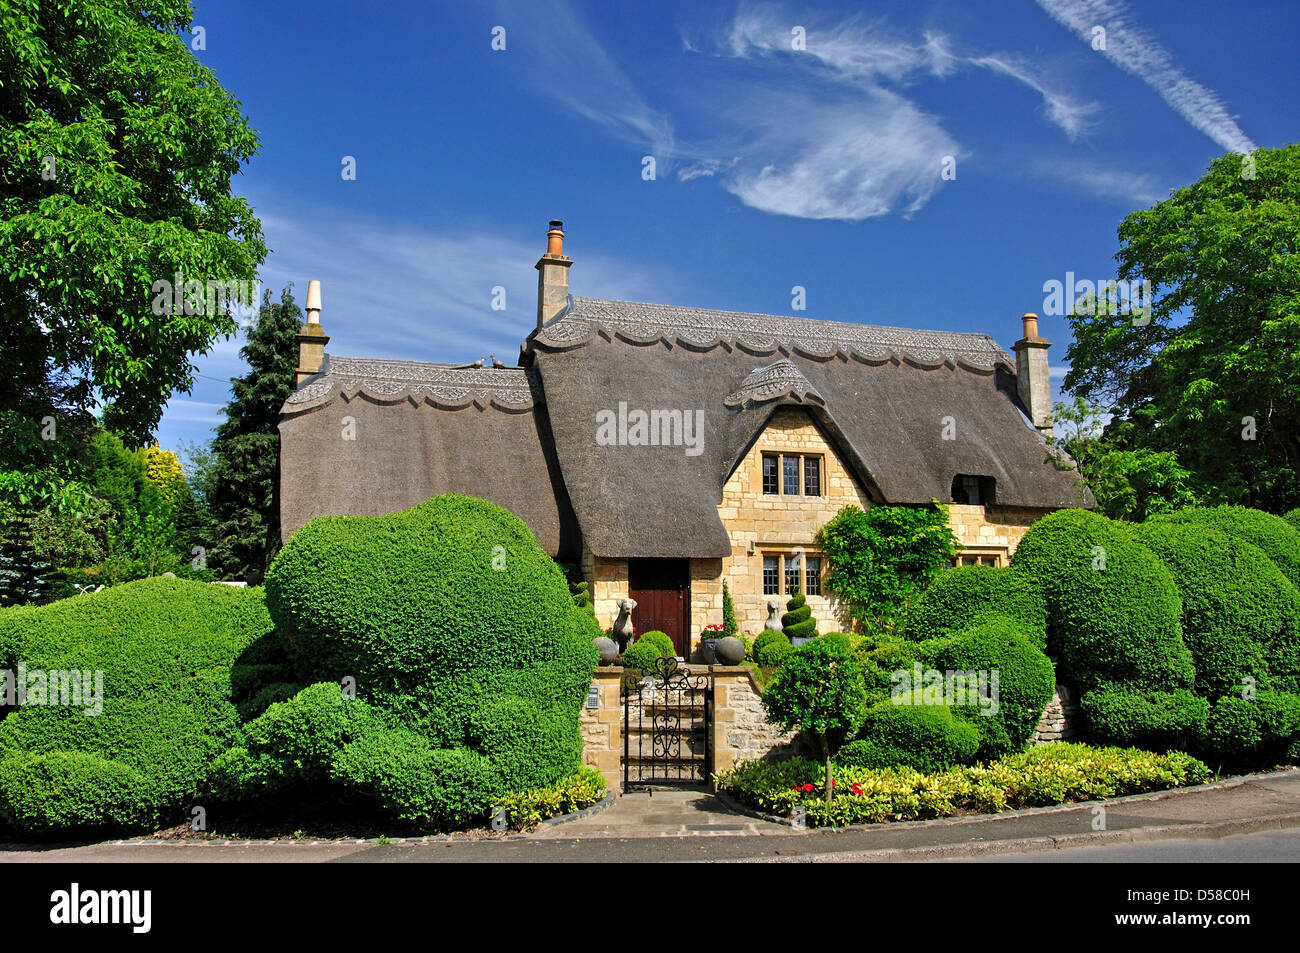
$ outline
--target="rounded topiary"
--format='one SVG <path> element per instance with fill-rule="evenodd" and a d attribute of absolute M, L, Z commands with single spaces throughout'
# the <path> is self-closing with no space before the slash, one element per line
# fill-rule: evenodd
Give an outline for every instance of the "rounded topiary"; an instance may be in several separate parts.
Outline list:
<path fill-rule="evenodd" d="M 644 636 L 624 652 L 620 662 L 626 668 L 633 668 L 649 673 L 656 672 L 659 660 L 676 656 L 671 649 L 666 650 L 657 640 L 648 640 Z"/>
<path fill-rule="evenodd" d="M 790 639 L 781 630 L 764 630 L 753 643 L 752 654 L 755 664 L 765 668 L 782 666 L 793 650 Z"/>
<path fill-rule="evenodd" d="M 1153 520 L 1180 523 L 1192 523 L 1211 526 L 1233 537 L 1242 539 L 1260 548 L 1292 583 L 1300 588 L 1300 531 L 1284 518 L 1263 511 L 1242 506 L 1223 505 L 1214 507 L 1193 507 L 1154 517 Z"/>
<path fill-rule="evenodd" d="M 870 707 L 855 739 L 842 747 L 835 758 L 837 764 L 873 769 L 905 767 L 928 773 L 973 761 L 980 746 L 980 733 L 974 725 L 955 716 L 952 709 L 943 705 L 921 704 L 919 698 L 908 696 L 904 705 L 891 700 L 878 703 Z"/>
<path fill-rule="evenodd" d="M 952 568 L 940 573 L 907 613 L 902 634 L 910 640 L 921 641 L 953 634 L 990 615 L 1008 616 L 1026 624 L 1036 640 L 1045 632 L 1047 623 L 1045 603 L 1032 577 L 1013 569 L 972 565 Z"/>
<path fill-rule="evenodd" d="M 578 716 L 598 658 L 592 640 L 602 634 L 592 616 L 574 602 L 563 573 L 517 516 L 484 500 L 448 493 L 401 512 L 379 517 L 323 517 L 310 521 L 289 540 L 267 573 L 267 605 L 306 681 L 355 680 L 357 695 L 410 732 L 426 739 L 431 750 L 466 751 L 463 755 L 437 755 L 437 764 L 485 758 L 497 773 L 497 783 L 479 788 L 479 805 L 485 810 L 498 790 L 515 791 L 568 776 L 578 769 Z M 490 744 L 482 729 L 484 712 L 498 710 L 505 701 L 546 727 L 547 737 L 563 735 L 573 741 L 539 744 L 523 732 Z M 420 803 L 439 794 L 425 792 Z M 441 769 L 429 777 L 447 776 Z"/>
<path fill-rule="evenodd" d="M 1258 547 L 1203 524 L 1152 521 L 1132 527 L 1135 538 L 1159 557 L 1172 572 L 1181 597 L 1183 639 L 1194 657 L 1196 693 L 1209 698 L 1240 692 L 1244 687 L 1300 689 L 1300 592 Z"/>
<path fill-rule="evenodd" d="M 638 637 L 636 643 L 648 643 L 656 646 L 662 657 L 676 657 L 676 649 L 671 637 L 664 632 L 657 630 L 651 630 Z"/>
<path fill-rule="evenodd" d="M 1190 655 L 1181 637 L 1181 606 L 1172 574 L 1155 555 L 1135 540 L 1123 525 L 1083 509 L 1064 509 L 1041 518 L 1032 525 L 1020 543 L 1013 558 L 1012 567 L 1031 575 L 1044 597 L 1048 615 L 1048 653 L 1059 662 L 1058 677 L 1085 691 L 1104 684 L 1120 684 L 1139 689 L 1170 691 L 1192 686 L 1194 673 Z"/>
<path fill-rule="evenodd" d="M 1218 763 L 1233 766 L 1271 765 L 1285 760 L 1300 736 L 1300 695 L 1278 692 L 1260 692 L 1252 699 L 1227 695 L 1215 701 L 1209 712 L 1197 753 Z"/>
<path fill-rule="evenodd" d="M 802 592 L 796 591 L 787 603 L 787 611 L 782 617 L 782 630 L 788 639 L 792 640 L 796 638 L 809 639 L 817 637 L 817 622 L 812 616 L 812 609 L 806 605 L 806 599 Z"/>
<path fill-rule="evenodd" d="M 1022 749 L 1034 733 L 1055 689 L 1054 667 L 1037 643 L 1042 637 L 1041 633 L 1011 617 L 991 615 L 956 636 L 922 643 L 921 653 L 931 671 L 980 673 L 990 702 L 957 707 L 953 712 L 973 724 L 980 733 L 979 758 L 993 759 Z"/>
<path fill-rule="evenodd" d="M 177 579 L 151 578 L 37 607 L 17 607 L 0 612 L 0 668 L 15 670 L 20 659 L 28 673 L 78 672 L 91 675 L 80 689 L 82 704 L 40 704 L 34 694 L 0 721 L 0 815 L 27 837 L 77 830 L 147 830 L 178 818 L 208 782 L 212 763 L 235 736 L 240 718 L 232 698 L 231 673 L 242 653 L 272 629 L 260 588 L 240 589 Z M 73 685 L 59 677 L 60 687 Z"/>

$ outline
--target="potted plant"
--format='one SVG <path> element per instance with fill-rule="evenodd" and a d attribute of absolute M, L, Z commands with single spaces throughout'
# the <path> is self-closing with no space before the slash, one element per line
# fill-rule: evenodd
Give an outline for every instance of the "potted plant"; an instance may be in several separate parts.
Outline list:
<path fill-rule="evenodd" d="M 712 624 L 704 627 L 700 646 L 701 660 L 707 664 L 717 664 L 718 660 L 717 651 L 717 643 L 726 636 L 725 627 L 721 624 Z"/>

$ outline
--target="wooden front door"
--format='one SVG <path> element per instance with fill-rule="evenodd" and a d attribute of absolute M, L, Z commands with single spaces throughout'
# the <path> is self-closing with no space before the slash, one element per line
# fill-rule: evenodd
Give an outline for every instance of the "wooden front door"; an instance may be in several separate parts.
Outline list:
<path fill-rule="evenodd" d="M 632 615 L 637 636 L 649 631 L 657 630 L 665 632 L 673 641 L 679 657 L 688 659 L 690 647 L 690 584 L 689 559 L 628 559 L 629 596 L 638 603 Z"/>

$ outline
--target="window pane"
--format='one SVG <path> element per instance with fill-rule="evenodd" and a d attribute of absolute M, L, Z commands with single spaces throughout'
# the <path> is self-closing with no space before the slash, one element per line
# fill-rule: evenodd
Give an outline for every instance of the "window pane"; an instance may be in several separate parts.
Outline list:
<path fill-rule="evenodd" d="M 762 490 L 764 494 L 775 494 L 779 493 L 778 482 L 778 456 L 765 454 L 762 458 L 762 479 L 763 485 Z"/>
<path fill-rule="evenodd" d="M 783 468 L 783 492 L 787 495 L 799 495 L 799 456 L 786 456 L 782 458 Z"/>
<path fill-rule="evenodd" d="M 785 558 L 785 587 L 786 593 L 791 595 L 800 589 L 800 581 L 801 567 L 799 561 L 800 557 L 791 556 Z"/>
<path fill-rule="evenodd" d="M 821 496 L 820 475 L 820 457 L 805 457 L 804 462 L 804 494 L 811 496 Z"/>
<path fill-rule="evenodd" d="M 805 559 L 806 566 L 805 573 L 806 584 L 805 594 L 811 596 L 821 596 L 820 573 L 820 558 L 816 557 L 809 557 Z"/>
<path fill-rule="evenodd" d="M 980 490 L 980 481 L 978 477 L 972 476 L 964 476 L 963 478 L 966 500 L 967 503 L 973 505 L 979 505 L 982 501 Z"/>
<path fill-rule="evenodd" d="M 778 557 L 766 556 L 763 559 L 763 595 L 773 595 L 779 593 L 779 564 Z"/>

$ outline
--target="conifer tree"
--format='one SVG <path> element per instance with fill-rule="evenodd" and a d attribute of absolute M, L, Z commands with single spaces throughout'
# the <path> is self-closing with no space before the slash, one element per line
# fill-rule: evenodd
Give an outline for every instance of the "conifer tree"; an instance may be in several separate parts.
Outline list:
<path fill-rule="evenodd" d="M 269 290 L 240 354 L 249 366 L 248 374 L 232 380 L 233 399 L 224 409 L 228 419 L 219 426 L 212 450 L 217 459 L 209 504 L 215 521 L 215 537 L 208 555 L 209 566 L 223 578 L 241 579 L 259 584 L 280 546 L 279 493 L 279 412 L 285 400 L 294 391 L 297 360 L 296 338 L 303 314 L 294 301 L 289 284 L 283 289 L 279 303 L 272 303 Z"/>
<path fill-rule="evenodd" d="M 723 630 L 722 637 L 736 637 L 738 630 L 738 625 L 735 615 L 734 606 L 727 582 L 724 578 L 723 587 Z"/>

